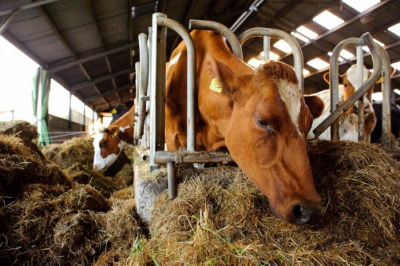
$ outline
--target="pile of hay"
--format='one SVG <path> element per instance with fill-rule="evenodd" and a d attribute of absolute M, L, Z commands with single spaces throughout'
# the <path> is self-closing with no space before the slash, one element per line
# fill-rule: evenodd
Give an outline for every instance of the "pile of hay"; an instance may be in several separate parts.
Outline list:
<path fill-rule="evenodd" d="M 113 249 L 119 249 L 130 250 L 133 242 L 138 236 L 143 234 L 135 212 L 135 206 L 133 200 L 128 196 L 126 200 L 113 199 L 108 201 L 99 191 L 89 185 L 81 185 L 69 180 L 58 166 L 48 160 L 40 158 L 35 152 L 25 145 L 21 139 L 6 135 L 0 135 L 0 265 L 89 265 L 95 263 L 101 254 Z"/>
<path fill-rule="evenodd" d="M 272 216 L 269 210 L 268 201 L 236 168 L 202 169 L 178 186 L 178 197 L 171 202 L 166 192 L 161 195 L 154 209 L 150 226 L 151 239 L 142 238 L 137 240 L 128 258 L 122 260 L 128 264 L 141 265 L 155 263 L 162 265 L 201 265 L 205 264 L 222 265 L 367 265 L 400 265 L 400 177 L 399 164 L 378 147 L 363 143 L 335 142 L 322 142 L 309 147 L 309 155 L 318 192 L 322 199 L 322 213 L 315 225 L 297 226 L 288 224 Z"/>
<path fill-rule="evenodd" d="M 53 144 L 46 146 L 42 149 L 43 154 L 50 160 L 56 163 L 59 167 L 63 169 L 66 175 L 73 181 L 79 184 L 89 184 L 94 187 L 106 197 L 109 198 L 113 192 L 120 190 L 133 184 L 133 173 L 130 161 L 124 152 L 122 152 L 115 163 L 106 170 L 98 171 L 92 170 L 93 166 L 94 152 L 93 142 L 91 139 L 75 138 L 60 144 Z"/>

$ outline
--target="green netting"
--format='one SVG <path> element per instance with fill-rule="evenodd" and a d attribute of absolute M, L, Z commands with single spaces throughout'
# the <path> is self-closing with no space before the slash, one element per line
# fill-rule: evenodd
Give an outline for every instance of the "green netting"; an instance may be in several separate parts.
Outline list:
<path fill-rule="evenodd" d="M 41 112 L 40 117 L 41 121 L 39 141 L 39 146 L 43 147 L 44 146 L 52 143 L 50 133 L 49 135 L 47 124 L 48 109 L 49 99 L 50 85 L 51 81 L 51 77 L 50 73 L 42 69 L 41 72 Z"/>
<path fill-rule="evenodd" d="M 33 79 L 33 83 L 32 98 L 33 114 L 36 119 L 37 117 L 37 103 L 39 83 L 40 67 L 37 70 L 36 74 Z M 37 121 L 34 121 L 33 124 L 36 125 L 37 125 Z"/>

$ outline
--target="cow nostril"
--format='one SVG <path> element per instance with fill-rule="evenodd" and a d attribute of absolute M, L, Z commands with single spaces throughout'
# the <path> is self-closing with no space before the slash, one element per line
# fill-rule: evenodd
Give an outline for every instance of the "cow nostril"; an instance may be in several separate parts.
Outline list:
<path fill-rule="evenodd" d="M 305 207 L 301 204 L 297 204 L 299 205 L 295 205 L 292 210 L 292 214 L 294 218 L 294 223 L 297 224 L 303 224 L 308 222 L 310 217 L 308 213 L 305 211 Z"/>

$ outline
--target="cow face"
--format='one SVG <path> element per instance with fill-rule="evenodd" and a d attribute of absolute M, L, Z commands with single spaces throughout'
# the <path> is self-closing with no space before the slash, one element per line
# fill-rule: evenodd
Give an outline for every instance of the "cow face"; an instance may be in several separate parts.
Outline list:
<path fill-rule="evenodd" d="M 313 116 L 319 116 L 324 108 L 322 100 L 316 96 L 306 97 L 311 106 L 307 105 L 301 93 L 296 75 L 292 67 L 279 62 L 270 62 L 255 69 L 252 75 L 239 75 L 235 73 L 227 66 L 210 57 L 209 58 L 212 78 L 217 78 L 223 86 L 222 92 L 233 101 L 232 115 L 229 120 L 225 136 L 225 143 L 233 158 L 246 175 L 269 199 L 271 209 L 274 214 L 283 220 L 297 224 L 309 222 L 319 209 L 321 200 L 316 191 L 306 149 L 307 143 L 306 136 L 312 124 Z"/>
<path fill-rule="evenodd" d="M 344 100 L 347 100 L 358 88 L 357 65 L 352 65 L 345 74 L 338 76 L 339 84 L 342 84 L 344 87 Z M 364 109 L 366 114 L 373 112 L 372 108 L 372 94 L 374 89 L 374 85 L 368 90 L 364 96 Z M 372 75 L 365 66 L 363 66 L 363 83 Z M 329 83 L 329 71 L 324 76 L 325 81 Z M 354 103 L 357 107 L 358 102 Z M 353 112 L 354 110 L 349 111 Z"/>
<path fill-rule="evenodd" d="M 94 170 L 98 170 L 106 168 L 110 166 L 115 162 L 123 148 L 126 144 L 121 138 L 121 133 L 119 127 L 113 127 L 110 129 L 104 129 L 97 133 L 93 142 L 94 147 L 95 151 L 93 167 Z"/>

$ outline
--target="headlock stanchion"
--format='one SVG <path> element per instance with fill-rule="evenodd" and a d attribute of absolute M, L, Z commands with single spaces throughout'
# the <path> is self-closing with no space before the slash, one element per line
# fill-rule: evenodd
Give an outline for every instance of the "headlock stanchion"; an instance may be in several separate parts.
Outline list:
<path fill-rule="evenodd" d="M 382 144 L 384 148 L 390 149 L 392 148 L 391 133 L 391 96 L 392 96 L 390 75 L 391 73 L 390 64 L 390 60 L 388 55 L 385 49 L 378 45 L 375 46 L 379 47 L 382 58 L 382 79 L 381 90 L 383 98 L 382 99 Z"/>
<path fill-rule="evenodd" d="M 140 68 L 140 73 L 136 76 L 140 76 L 138 84 L 140 86 L 136 88 L 136 94 L 138 98 L 136 99 L 138 116 L 136 125 L 135 130 L 135 141 L 139 140 L 143 134 L 144 123 L 146 112 L 147 91 L 148 81 L 148 71 L 149 67 L 148 60 L 147 37 L 143 32 L 139 36 L 139 46 Z"/>
<path fill-rule="evenodd" d="M 341 41 L 334 49 L 330 61 L 330 79 L 331 101 L 331 115 L 326 118 L 320 125 L 315 128 L 313 132 L 316 138 L 330 126 L 331 126 L 331 136 L 332 140 L 339 140 L 339 123 L 338 119 L 342 112 L 346 112 L 355 102 L 364 96 L 367 91 L 379 78 L 381 74 L 382 66 L 381 52 L 377 44 L 375 44 L 370 34 L 366 33 L 359 38 L 351 38 Z M 339 95 L 338 80 L 338 60 L 340 52 L 348 45 L 362 46 L 367 45 L 371 52 L 373 63 L 373 72 L 369 79 L 345 101 L 342 105 L 338 106 Z M 362 68 L 364 65 L 358 65 L 358 68 Z M 361 118 L 363 128 L 363 115 Z M 357 78 L 362 81 L 362 76 Z M 358 64 L 362 63 L 359 59 Z M 359 110 L 364 108 L 360 106 Z M 386 74 L 390 75 L 389 72 Z"/>
<path fill-rule="evenodd" d="M 242 49 L 241 45 L 237 37 L 229 28 L 224 25 L 220 23 L 214 22 L 213 21 L 197 20 L 191 19 L 189 22 L 189 29 L 210 30 L 212 30 L 221 34 L 224 36 L 230 45 L 232 49 L 232 52 L 241 60 L 243 60 L 243 56 Z"/>
<path fill-rule="evenodd" d="M 239 40 L 242 46 L 249 38 L 258 37 L 263 37 L 264 45 L 264 58 L 265 60 L 269 59 L 269 37 L 272 37 L 282 39 L 288 43 L 291 48 L 293 52 L 294 60 L 294 66 L 299 82 L 299 87 L 304 95 L 304 83 L 303 70 L 304 64 L 303 55 L 300 46 L 294 38 L 293 36 L 288 33 L 281 30 L 275 29 L 265 28 L 259 27 L 255 27 L 245 31 L 239 36 Z"/>
<path fill-rule="evenodd" d="M 168 18 L 163 13 L 154 13 L 153 17 L 151 38 L 150 59 L 150 122 L 151 141 L 150 146 L 150 172 L 157 168 L 157 164 L 167 164 L 168 174 L 169 194 L 171 199 L 175 197 L 176 191 L 174 176 L 174 167 L 175 163 L 231 162 L 232 160 L 229 154 L 222 152 L 195 152 L 195 88 L 196 74 L 195 70 L 196 64 L 196 56 L 194 43 L 188 31 L 180 24 Z M 185 43 L 187 48 L 187 149 L 173 152 L 165 151 L 165 99 L 166 53 L 166 28 L 174 30 L 181 36 Z"/>

